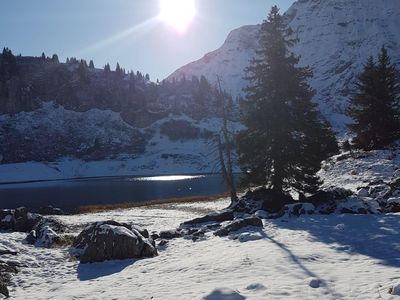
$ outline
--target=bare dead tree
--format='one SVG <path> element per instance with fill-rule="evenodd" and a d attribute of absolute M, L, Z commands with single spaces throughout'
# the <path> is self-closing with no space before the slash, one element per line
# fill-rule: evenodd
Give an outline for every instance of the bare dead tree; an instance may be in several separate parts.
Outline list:
<path fill-rule="evenodd" d="M 238 200 L 236 187 L 234 179 L 233 168 L 233 161 L 234 141 L 234 137 L 233 133 L 229 130 L 228 121 L 228 112 L 227 105 L 226 96 L 224 92 L 221 87 L 221 84 L 219 76 L 217 76 L 218 90 L 218 96 L 221 110 L 222 124 L 220 131 L 216 138 L 217 146 L 219 157 L 219 163 L 222 175 L 226 184 L 230 191 L 231 205 L 232 206 L 237 203 Z"/>

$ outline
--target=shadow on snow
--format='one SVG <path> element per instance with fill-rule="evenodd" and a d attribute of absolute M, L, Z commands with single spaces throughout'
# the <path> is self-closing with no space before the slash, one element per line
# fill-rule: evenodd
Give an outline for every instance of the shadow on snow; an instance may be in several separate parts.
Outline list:
<path fill-rule="evenodd" d="M 328 216 L 304 216 L 297 218 L 272 221 L 277 227 L 292 230 L 302 230 L 310 233 L 313 238 L 317 241 L 332 245 L 338 251 L 344 251 L 351 254 L 361 254 L 379 260 L 381 264 L 396 267 L 400 267 L 400 215 L 332 215 Z"/>
<path fill-rule="evenodd" d="M 119 260 L 102 262 L 89 264 L 79 264 L 77 270 L 77 278 L 81 281 L 86 281 L 96 279 L 102 277 L 109 276 L 120 272 L 126 268 L 134 264 L 137 260 L 130 259 L 126 260 Z"/>

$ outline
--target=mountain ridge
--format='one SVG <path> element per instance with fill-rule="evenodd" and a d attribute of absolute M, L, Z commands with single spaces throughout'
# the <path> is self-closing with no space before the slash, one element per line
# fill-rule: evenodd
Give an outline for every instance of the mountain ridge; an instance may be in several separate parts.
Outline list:
<path fill-rule="evenodd" d="M 314 77 L 308 82 L 316 92 L 315 99 L 322 113 L 330 122 L 336 131 L 344 134 L 345 124 L 349 121 L 344 113 L 347 106 L 349 96 L 354 87 L 355 78 L 370 54 L 376 56 L 382 45 L 386 45 L 393 62 L 400 67 L 400 2 L 395 0 L 374 1 L 370 0 L 363 1 L 359 0 L 299 0 L 294 3 L 284 14 L 288 26 L 293 30 L 292 37 L 300 39 L 290 50 L 300 58 L 299 66 L 308 66 L 314 71 Z M 257 43 L 257 34 L 260 25 L 249 25 L 233 30 L 220 48 L 206 55 L 201 59 L 183 66 L 169 76 L 167 80 L 203 75 L 214 84 L 216 80 L 212 74 L 217 73 L 222 79 L 223 88 L 235 96 L 243 95 L 242 90 L 247 84 L 243 77 L 243 70 L 254 55 Z M 247 48 L 241 45 L 253 45 Z"/>

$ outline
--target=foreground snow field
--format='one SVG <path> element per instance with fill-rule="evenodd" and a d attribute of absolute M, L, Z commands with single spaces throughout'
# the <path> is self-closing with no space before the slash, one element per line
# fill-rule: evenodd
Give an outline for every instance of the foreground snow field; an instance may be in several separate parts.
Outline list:
<path fill-rule="evenodd" d="M 195 242 L 181 238 L 170 241 L 165 248 L 159 250 L 159 257 L 135 261 L 130 260 L 81 265 L 70 257 L 66 248 L 58 249 L 42 249 L 27 245 L 22 242 L 27 234 L 15 233 L 0 233 L 0 243 L 21 253 L 15 257 L 8 257 L 25 265 L 17 276 L 13 276 L 10 292 L 14 299 L 201 299 L 211 294 L 216 290 L 230 289 L 249 299 L 398 299 L 387 292 L 400 280 L 400 214 L 388 215 L 351 215 L 307 216 L 264 221 L 264 230 L 244 233 L 236 240 L 211 236 L 204 240 Z M 174 229 L 183 221 L 216 209 L 224 208 L 229 202 L 225 199 L 212 203 L 165 205 L 148 208 L 139 208 L 92 214 L 57 217 L 70 226 L 70 233 L 76 233 L 88 222 L 110 219 L 133 222 L 150 230 Z M 236 295 L 233 299 L 243 299 Z M 225 299 L 208 297 L 207 299 Z"/>

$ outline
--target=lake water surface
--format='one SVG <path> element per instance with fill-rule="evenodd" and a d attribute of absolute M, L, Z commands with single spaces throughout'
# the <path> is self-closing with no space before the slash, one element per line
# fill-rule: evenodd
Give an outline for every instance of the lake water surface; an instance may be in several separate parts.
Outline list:
<path fill-rule="evenodd" d="M 94 178 L 67 180 L 9 184 L 0 184 L 0 208 L 13 208 L 24 206 L 33 211 L 41 207 L 50 205 L 61 208 L 66 211 L 71 212 L 83 205 L 100 204 L 111 204 L 131 202 L 142 202 L 150 200 L 167 199 L 171 198 L 197 196 L 210 196 L 223 193 L 227 190 L 221 175 L 217 174 L 207 175 L 158 176 L 150 177 L 120 177 Z"/>

